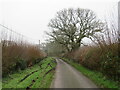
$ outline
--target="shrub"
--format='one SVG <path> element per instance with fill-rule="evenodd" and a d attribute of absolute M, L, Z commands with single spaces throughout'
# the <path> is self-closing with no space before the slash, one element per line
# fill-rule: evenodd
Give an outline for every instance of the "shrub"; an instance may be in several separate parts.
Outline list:
<path fill-rule="evenodd" d="M 101 62 L 102 60 L 101 65 L 101 72 L 104 72 L 102 73 L 108 76 L 108 77 L 117 81 L 120 81 L 120 77 L 119 79 L 120 73 L 120 57 L 118 55 L 114 55 L 113 52 L 109 52 L 111 51 L 107 52 L 107 53 L 102 55 L 101 58 Z"/>
<path fill-rule="evenodd" d="M 45 57 L 45 53 L 44 55 L 43 51 L 40 50 L 37 45 L 26 42 L 19 39 L 21 41 L 12 40 L 8 38 L 8 40 L 7 40 L 3 38 L 1 42 L 2 42 L 2 75 L 3 77 L 10 74 L 11 73 L 15 72 L 16 71 L 25 69 L 31 62 L 32 64 L 30 65 L 34 65 L 35 63 L 35 61 L 36 59 Z M 11 35 L 10 37 L 12 37 Z"/>
<path fill-rule="evenodd" d="M 85 47 L 85 46 L 80 48 L 80 49 L 71 53 L 68 53 L 68 55 L 65 55 L 68 57 L 79 63 L 88 68 L 94 70 L 102 72 L 104 75 L 111 79 L 116 81 L 120 81 L 119 77 L 120 75 L 120 58 L 118 52 L 118 43 L 114 43 L 110 45 L 106 45 L 101 48 L 102 47 L 96 46 L 89 46 Z"/>
<path fill-rule="evenodd" d="M 82 65 L 82 64 L 88 68 L 93 70 L 100 70 L 100 62 L 102 61 L 100 60 L 101 53 L 103 53 L 101 52 L 101 49 L 95 46 L 92 46 L 92 47 L 86 47 L 86 49 L 85 51 L 84 54 L 82 54 L 82 50 L 80 54 L 82 54 L 81 56 L 81 58 L 79 59 Z M 84 49 L 85 49 L 85 46 Z M 81 60 L 80 59 L 81 59 Z"/>
<path fill-rule="evenodd" d="M 17 58 L 17 61 L 15 67 L 17 70 L 23 70 L 27 67 L 27 63 L 24 59 L 20 58 Z"/>

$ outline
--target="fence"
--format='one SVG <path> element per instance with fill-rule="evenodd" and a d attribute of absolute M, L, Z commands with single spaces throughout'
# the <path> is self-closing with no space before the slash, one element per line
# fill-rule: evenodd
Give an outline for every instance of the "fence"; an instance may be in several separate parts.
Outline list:
<path fill-rule="evenodd" d="M 0 42 L 4 43 L 2 44 L 6 43 L 6 45 L 10 44 L 10 42 L 15 42 L 21 44 L 19 43 L 24 44 L 22 43 L 26 44 L 25 43 L 27 44 L 30 43 L 31 44 L 35 44 L 34 40 L 35 42 L 35 40 L 24 35 L 15 31 L 4 25 L 0 24 Z"/>

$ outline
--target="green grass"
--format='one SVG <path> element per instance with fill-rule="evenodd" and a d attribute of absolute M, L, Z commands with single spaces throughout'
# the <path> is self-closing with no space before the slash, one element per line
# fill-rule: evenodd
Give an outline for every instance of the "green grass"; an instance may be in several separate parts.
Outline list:
<path fill-rule="evenodd" d="M 52 62 L 54 61 L 54 59 L 50 57 L 48 58 L 47 58 L 43 60 L 39 63 L 30 68 L 28 68 L 28 69 L 17 72 L 11 75 L 10 76 L 10 77 L 3 78 L 2 88 L 25 88 L 29 86 L 32 82 L 32 80 L 36 80 L 35 81 L 31 87 L 32 88 L 49 88 L 54 74 L 54 71 L 53 71 L 49 73 L 43 78 L 44 74 L 51 69 L 56 66 L 56 63 Z M 23 81 L 19 83 L 19 81 L 23 78 L 28 74 L 36 70 L 37 70 L 39 71 L 37 72 L 36 72 L 28 77 Z M 47 66 L 49 62 L 52 66 L 53 67 L 48 66 L 47 68 Z M 42 70 L 39 65 L 39 64 L 42 64 Z M 10 78 L 11 76 L 12 78 L 12 79 Z"/>
<path fill-rule="evenodd" d="M 64 61 L 68 63 L 74 67 L 83 74 L 92 80 L 98 87 L 103 88 L 115 88 L 120 89 L 120 87 L 115 81 L 109 80 L 107 80 L 109 79 L 105 77 L 102 73 L 90 70 L 77 63 L 76 63 L 71 60 L 67 60 L 69 59 L 62 58 Z"/>
<path fill-rule="evenodd" d="M 2 89 L 2 83 L 0 79 L 0 90 Z"/>

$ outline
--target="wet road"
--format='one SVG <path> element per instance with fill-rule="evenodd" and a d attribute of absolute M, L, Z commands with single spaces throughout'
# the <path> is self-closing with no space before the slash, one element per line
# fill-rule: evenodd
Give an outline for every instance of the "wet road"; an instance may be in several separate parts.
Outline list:
<path fill-rule="evenodd" d="M 97 87 L 91 80 L 86 77 L 81 73 L 71 66 L 65 62 L 60 59 L 55 60 L 57 61 L 57 64 L 55 76 L 53 82 L 52 80 L 51 88 L 97 88 Z"/>

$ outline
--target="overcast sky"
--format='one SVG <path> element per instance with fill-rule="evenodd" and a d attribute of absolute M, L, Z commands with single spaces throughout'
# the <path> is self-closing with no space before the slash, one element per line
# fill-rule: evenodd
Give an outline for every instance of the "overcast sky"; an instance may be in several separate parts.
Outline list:
<path fill-rule="evenodd" d="M 0 3 L 0 24 L 5 24 L 3 25 L 10 27 L 8 28 L 12 28 L 15 31 L 20 33 L 35 40 L 35 42 L 38 42 L 38 40 L 41 40 L 41 42 L 44 42 L 47 37 L 44 32 L 46 31 L 50 31 L 47 26 L 50 20 L 50 19 L 54 18 L 55 15 L 57 11 L 61 10 L 65 8 L 81 8 L 90 9 L 94 11 L 99 18 L 103 20 L 105 16 L 106 18 L 107 16 L 107 14 L 115 9 L 117 5 L 117 1 L 120 1 L 118 0 L 1 0 Z"/>

